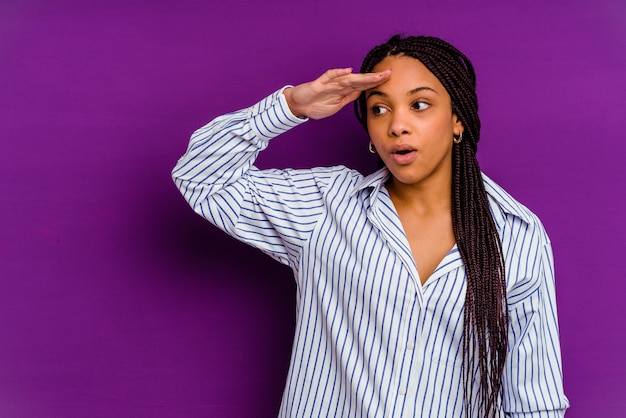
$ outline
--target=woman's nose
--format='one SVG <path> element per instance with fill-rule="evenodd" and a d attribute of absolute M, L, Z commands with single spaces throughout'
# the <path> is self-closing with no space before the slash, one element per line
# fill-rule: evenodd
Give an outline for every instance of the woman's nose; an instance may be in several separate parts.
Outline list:
<path fill-rule="evenodd" d="M 407 119 L 407 115 L 403 112 L 394 112 L 391 121 L 389 128 L 389 135 L 392 136 L 397 137 L 402 135 L 406 135 L 411 133 L 411 129 Z"/>

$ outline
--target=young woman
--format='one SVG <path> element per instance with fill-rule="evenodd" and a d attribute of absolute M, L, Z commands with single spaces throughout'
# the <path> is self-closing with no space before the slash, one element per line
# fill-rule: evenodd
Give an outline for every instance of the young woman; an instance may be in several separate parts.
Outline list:
<path fill-rule="evenodd" d="M 358 75 L 347 69 L 330 70 L 312 82 L 281 89 L 250 108 L 219 117 L 193 134 L 187 151 L 172 172 L 177 186 L 195 211 L 229 234 L 256 247 L 293 269 L 297 285 L 297 324 L 290 367 L 279 416 L 460 417 L 562 417 L 569 403 L 563 393 L 551 244 L 538 218 L 481 172 L 475 157 L 480 128 L 473 66 L 455 47 L 435 37 L 394 37 L 368 54 Z M 369 151 L 377 154 L 382 168 L 367 176 L 345 167 L 260 171 L 252 163 L 272 138 L 308 120 L 329 117 L 353 101 L 358 117 L 370 136 Z"/>

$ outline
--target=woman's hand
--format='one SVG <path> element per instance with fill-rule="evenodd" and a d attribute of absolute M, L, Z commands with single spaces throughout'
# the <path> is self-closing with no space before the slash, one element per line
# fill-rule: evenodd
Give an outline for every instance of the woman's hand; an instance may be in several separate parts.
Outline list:
<path fill-rule="evenodd" d="M 384 83 L 390 76 L 391 70 L 376 73 L 354 74 L 350 68 L 328 70 L 316 80 L 283 90 L 290 109 L 294 115 L 314 119 L 320 119 L 331 116 L 336 113 L 349 103 L 355 100 L 363 90 L 369 89 Z"/>

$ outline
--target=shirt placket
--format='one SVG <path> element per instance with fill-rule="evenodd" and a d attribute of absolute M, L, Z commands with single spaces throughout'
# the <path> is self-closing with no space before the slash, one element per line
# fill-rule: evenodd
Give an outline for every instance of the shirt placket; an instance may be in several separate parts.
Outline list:
<path fill-rule="evenodd" d="M 400 220 L 386 191 L 382 188 L 376 195 L 378 200 L 368 214 L 369 220 L 379 231 L 389 247 L 403 266 L 401 277 L 396 278 L 400 280 L 406 280 L 411 284 L 403 296 L 404 300 L 403 307 L 400 313 L 400 327 L 395 355 L 397 360 L 394 364 L 391 392 L 388 400 L 385 415 L 390 417 L 403 416 L 409 416 L 414 404 L 415 388 L 417 376 L 415 370 L 420 370 L 422 365 L 416 364 L 424 359 L 414 355 L 419 347 L 418 336 L 421 306 L 423 306 L 423 291 L 415 263 L 407 239 L 403 232 Z"/>
<path fill-rule="evenodd" d="M 407 318 L 403 322 L 402 339 L 398 345 L 398 353 L 401 357 L 398 367 L 394 370 L 395 376 L 396 392 L 394 397 L 393 416 L 413 416 L 413 408 L 415 404 L 415 399 L 418 371 L 421 370 L 421 362 L 423 362 L 423 356 L 415 354 L 420 352 L 419 326 L 421 315 L 420 305 L 418 303 L 417 299 L 414 295 L 407 305 L 406 312 L 403 312 L 403 318 Z"/>

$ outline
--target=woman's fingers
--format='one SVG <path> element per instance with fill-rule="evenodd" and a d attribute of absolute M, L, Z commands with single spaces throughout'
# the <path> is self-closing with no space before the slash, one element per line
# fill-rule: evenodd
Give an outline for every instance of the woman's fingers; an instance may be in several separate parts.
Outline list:
<path fill-rule="evenodd" d="M 387 70 L 383 72 L 362 74 L 358 73 L 353 73 L 351 68 L 329 69 L 317 79 L 311 82 L 302 84 L 284 91 L 288 104 L 293 113 L 298 116 L 304 116 L 315 119 L 321 119 L 335 114 L 344 106 L 357 98 L 361 91 L 374 87 L 383 83 L 389 78 L 391 71 Z"/>
<path fill-rule="evenodd" d="M 322 79 L 326 79 L 326 81 L 330 81 L 338 77 L 341 77 L 352 73 L 352 68 L 347 68 L 331 69 L 326 71 L 320 78 Z"/>
<path fill-rule="evenodd" d="M 341 87 L 344 88 L 359 90 L 363 90 L 374 87 L 386 81 L 389 77 L 391 73 L 389 69 L 382 72 L 372 73 L 351 73 L 350 67 L 345 69 L 337 69 L 328 71 L 322 76 L 320 81 L 325 84 L 333 85 L 336 84 Z"/>

